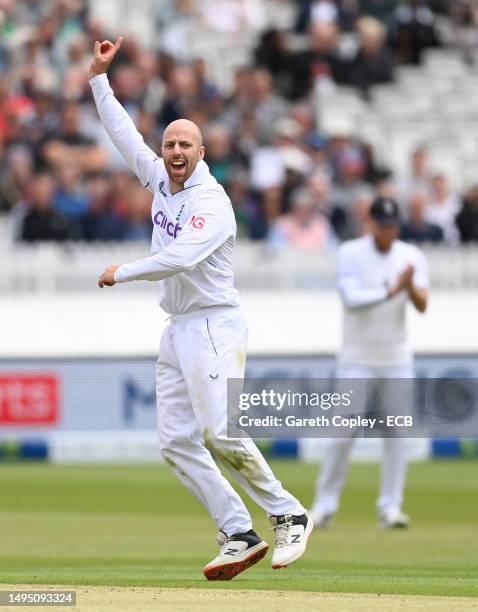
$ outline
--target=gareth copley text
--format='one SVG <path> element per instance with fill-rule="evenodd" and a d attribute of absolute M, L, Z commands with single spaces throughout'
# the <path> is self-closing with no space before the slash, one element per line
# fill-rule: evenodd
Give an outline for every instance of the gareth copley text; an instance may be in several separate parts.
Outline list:
<path fill-rule="evenodd" d="M 336 428 L 354 430 L 360 427 L 371 430 L 380 427 L 386 426 L 387 428 L 404 427 L 413 427 L 413 417 L 399 415 L 395 416 L 389 415 L 382 419 L 378 418 L 369 418 L 358 415 L 336 415 L 330 418 L 324 415 L 313 417 L 300 417 L 293 415 L 289 415 L 284 418 L 272 415 L 261 417 L 252 417 L 244 414 L 239 417 L 238 422 L 239 427 L 244 428 L 311 428 L 315 427 L 324 428 Z"/>

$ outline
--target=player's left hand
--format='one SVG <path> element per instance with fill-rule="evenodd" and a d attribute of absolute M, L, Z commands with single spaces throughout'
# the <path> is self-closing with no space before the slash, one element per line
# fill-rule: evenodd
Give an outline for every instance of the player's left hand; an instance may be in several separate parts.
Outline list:
<path fill-rule="evenodd" d="M 107 267 L 101 275 L 98 280 L 98 285 L 101 289 L 105 286 L 114 286 L 115 283 L 114 276 L 115 271 L 121 266 L 116 265 L 112 265 Z"/>

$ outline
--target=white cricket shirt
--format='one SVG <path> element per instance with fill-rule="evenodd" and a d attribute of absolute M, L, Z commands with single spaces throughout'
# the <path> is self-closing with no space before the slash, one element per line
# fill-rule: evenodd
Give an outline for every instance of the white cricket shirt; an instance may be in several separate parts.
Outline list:
<path fill-rule="evenodd" d="M 426 261 L 422 252 L 416 247 L 398 240 L 394 242 L 389 252 L 382 253 L 376 249 L 372 235 L 367 235 L 360 238 L 346 242 L 338 250 L 337 273 L 337 286 L 343 301 L 344 313 L 342 346 L 338 356 L 340 362 L 367 365 L 403 365 L 411 362 L 413 357 L 407 334 L 406 321 L 406 305 L 409 300 L 407 292 L 403 291 L 392 298 L 387 299 L 387 290 L 396 284 L 400 275 L 408 265 L 414 266 L 413 283 L 417 288 L 428 288 L 428 275 Z"/>
<path fill-rule="evenodd" d="M 114 96 L 106 75 L 102 74 L 91 79 L 90 83 L 99 115 L 106 132 L 144 186 L 154 194 L 152 209 L 153 230 L 152 235 L 151 256 L 121 266 L 115 273 L 115 282 L 121 283 L 136 280 L 160 281 L 160 305 L 168 314 L 182 314 L 210 306 L 238 306 L 240 302 L 238 293 L 233 284 L 232 260 L 236 231 L 236 223 L 231 203 L 224 190 L 211 175 L 206 162 L 200 161 L 191 177 L 186 181 L 184 190 L 172 195 L 169 188 L 169 179 L 162 159 L 148 147 L 125 110 Z"/>

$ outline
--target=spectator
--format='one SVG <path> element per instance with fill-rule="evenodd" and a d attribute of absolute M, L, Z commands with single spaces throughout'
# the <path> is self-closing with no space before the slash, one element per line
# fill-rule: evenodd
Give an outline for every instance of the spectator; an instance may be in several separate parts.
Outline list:
<path fill-rule="evenodd" d="M 328 218 L 330 217 L 334 208 L 331 193 L 331 184 L 330 175 L 326 174 L 319 167 L 310 176 L 307 181 L 307 188 L 319 212 Z"/>
<path fill-rule="evenodd" d="M 442 228 L 438 225 L 427 221 L 425 216 L 428 200 L 426 192 L 420 191 L 416 191 L 411 196 L 407 207 L 408 213 L 408 217 L 401 230 L 401 239 L 407 242 L 420 243 L 427 242 L 438 243 L 444 241 L 444 234 Z"/>
<path fill-rule="evenodd" d="M 221 116 L 221 121 L 225 123 L 230 130 L 236 133 L 240 136 L 242 132 L 240 128 L 242 122 L 246 116 L 253 118 L 252 105 L 253 71 L 251 67 L 240 67 L 235 70 L 233 80 L 233 89 L 231 94 L 225 101 L 225 107 Z"/>
<path fill-rule="evenodd" d="M 421 56 L 423 51 L 431 47 L 435 47 L 439 45 L 438 35 L 436 31 L 434 14 L 429 7 L 427 0 L 409 0 L 398 5 L 392 15 L 390 31 L 390 37 L 391 43 L 395 51 L 399 62 L 405 64 L 419 64 L 421 60 Z"/>
<path fill-rule="evenodd" d="M 377 190 L 383 189 L 384 184 L 392 184 L 392 173 L 390 169 L 381 165 L 377 162 L 373 147 L 369 144 L 365 142 L 359 142 L 360 148 L 365 161 L 364 181 L 375 186 Z M 383 197 L 390 197 L 395 199 L 395 193 L 393 187 L 391 186 L 393 193 L 389 194 L 384 194 Z"/>
<path fill-rule="evenodd" d="M 451 244 L 455 244 L 458 240 L 459 236 L 457 228 L 455 224 L 455 220 L 460 208 L 460 204 L 458 196 L 450 189 L 448 182 L 445 176 L 440 173 L 432 177 L 430 196 L 424 211 L 424 217 L 427 222 L 437 225 L 442 229 L 445 240 Z"/>
<path fill-rule="evenodd" d="M 396 182 L 396 190 L 398 198 L 403 210 L 406 210 L 406 204 L 410 199 L 413 193 L 424 191 L 428 191 L 431 180 L 431 176 L 428 169 L 428 156 L 427 149 L 423 146 L 419 146 L 412 153 L 410 161 L 410 169 L 408 173 L 402 176 L 399 176 Z"/>
<path fill-rule="evenodd" d="M 55 97 L 53 92 L 46 89 L 35 89 L 32 93 L 32 100 L 34 107 L 34 113 L 28 123 L 29 137 L 33 143 L 38 143 L 45 134 L 53 133 L 57 129 L 59 119 L 57 109 L 55 106 Z"/>
<path fill-rule="evenodd" d="M 280 154 L 275 147 L 260 147 L 254 151 L 250 161 L 250 182 L 251 186 L 254 190 L 261 191 L 271 188 L 283 188 L 286 178 L 285 168 Z"/>
<path fill-rule="evenodd" d="M 462 207 L 456 219 L 456 223 L 461 237 L 461 241 L 466 243 L 473 242 L 478 242 L 478 185 L 474 184 L 468 191 L 464 197 Z"/>
<path fill-rule="evenodd" d="M 89 204 L 81 178 L 81 173 L 78 165 L 71 161 L 67 160 L 63 160 L 56 168 L 56 178 L 57 186 L 53 201 L 55 209 L 59 212 L 70 218 L 77 218 L 85 213 Z"/>
<path fill-rule="evenodd" d="M 142 107 L 142 99 L 145 92 L 144 87 L 145 83 L 141 78 L 136 66 L 128 62 L 123 62 L 118 65 L 113 72 L 112 81 L 112 87 L 118 99 L 121 103 L 133 117 L 137 117 Z"/>
<path fill-rule="evenodd" d="M 347 80 L 353 85 L 357 86 L 366 94 L 370 87 L 377 84 L 382 84 L 392 82 L 394 77 L 394 69 L 392 56 L 389 50 L 385 44 L 386 36 L 386 32 L 385 28 L 379 21 L 369 17 L 363 17 L 358 20 L 357 26 L 359 35 L 359 48 L 355 56 L 350 62 L 348 66 L 348 75 Z"/>
<path fill-rule="evenodd" d="M 200 99 L 204 101 L 204 104 L 207 104 L 207 111 L 208 119 L 213 119 L 219 115 L 223 108 L 223 101 L 218 89 L 208 77 L 207 71 L 208 72 L 206 63 L 203 58 L 197 58 L 193 64 L 193 68 L 198 84 L 198 91 Z"/>
<path fill-rule="evenodd" d="M 315 114 L 316 110 L 312 101 L 310 100 L 305 100 L 295 104 L 290 108 L 290 117 L 300 126 L 303 136 L 310 137 L 316 130 L 316 119 Z"/>
<path fill-rule="evenodd" d="M 252 157 L 259 146 L 259 131 L 256 119 L 253 111 L 243 113 L 240 122 L 238 126 L 236 148 L 239 154 L 246 165 L 250 165 L 252 161 Z"/>
<path fill-rule="evenodd" d="M 15 141 L 17 123 L 21 116 L 25 121 L 32 117 L 33 113 L 33 105 L 31 100 L 26 96 L 13 91 L 11 80 L 8 75 L 0 75 L 0 139 L 8 143 Z"/>
<path fill-rule="evenodd" d="M 160 74 L 160 59 L 159 54 L 149 49 L 142 49 L 138 54 L 136 63 L 138 71 L 139 85 L 143 102 L 144 111 L 157 116 L 163 103 L 164 98 L 166 94 L 166 86 Z"/>
<path fill-rule="evenodd" d="M 20 235 L 21 239 L 27 242 L 50 241 L 66 241 L 70 236 L 70 228 L 68 220 L 66 216 L 53 209 L 53 201 L 55 186 L 54 179 L 48 174 L 44 173 L 40 173 L 35 175 L 32 181 L 30 194 L 26 203 L 28 207 L 21 226 Z"/>
<path fill-rule="evenodd" d="M 82 110 L 79 102 L 65 101 L 61 108 L 58 127 L 39 141 L 37 148 L 37 163 L 41 165 L 55 166 L 63 160 L 68 159 L 79 166 L 84 171 L 92 170 L 98 167 L 103 167 L 105 160 L 103 151 L 98 148 L 93 138 L 87 134 L 83 123 Z"/>
<path fill-rule="evenodd" d="M 295 100 L 304 97 L 314 86 L 324 90 L 336 83 L 346 82 L 346 64 L 340 55 L 338 46 L 339 38 L 339 31 L 336 22 L 320 22 L 311 23 L 309 35 L 309 49 L 299 52 L 291 57 L 290 70 L 291 85 L 290 98 Z"/>
<path fill-rule="evenodd" d="M 129 183 L 125 200 L 127 205 L 125 231 L 123 239 L 128 240 L 150 240 L 152 228 L 151 213 L 151 206 L 152 198 L 151 193 L 144 189 L 137 181 Z"/>
<path fill-rule="evenodd" d="M 331 177 L 333 173 L 332 163 L 328 149 L 328 140 L 319 133 L 314 131 L 309 133 L 306 137 L 305 142 L 307 152 L 311 158 L 312 164 L 315 170 Z"/>
<path fill-rule="evenodd" d="M 333 199 L 336 206 L 342 210 L 345 217 L 349 215 L 357 195 L 370 186 L 365 182 L 364 178 L 367 167 L 365 156 L 359 147 L 348 142 L 344 145 L 340 144 L 338 138 L 335 145 L 339 147 L 334 163 L 335 169 L 335 177 L 333 193 Z"/>
<path fill-rule="evenodd" d="M 341 241 L 354 239 L 363 235 L 368 231 L 369 213 L 370 207 L 376 196 L 375 192 L 368 186 L 363 185 L 356 190 L 351 201 L 348 209 L 338 206 L 334 206 L 331 213 L 331 222 L 334 230 L 337 236 Z"/>
<path fill-rule="evenodd" d="M 290 76 L 290 67 L 291 55 L 289 51 L 285 32 L 273 28 L 267 30 L 262 34 L 259 45 L 255 50 L 255 64 L 266 69 L 273 77 L 276 88 L 283 96 L 288 97 L 291 89 Z"/>
<path fill-rule="evenodd" d="M 306 153 L 301 145 L 303 138 L 303 132 L 302 127 L 298 122 L 291 118 L 287 118 L 279 121 L 276 126 L 276 132 L 275 139 L 273 144 L 280 157 L 285 171 L 284 194 L 284 210 L 281 212 L 286 212 L 289 208 L 289 202 L 290 194 L 298 187 L 303 185 L 305 178 L 313 169 L 311 157 Z"/>
<path fill-rule="evenodd" d="M 240 169 L 232 175 L 228 192 L 234 211 L 238 228 L 238 237 L 256 238 L 258 236 L 263 237 L 266 232 L 262 215 L 258 216 L 257 201 L 252 195 L 249 189 L 247 171 Z M 259 223 L 255 227 L 255 221 Z"/>
<path fill-rule="evenodd" d="M 111 178 L 107 173 L 100 174 L 91 175 L 87 183 L 87 189 L 89 202 L 89 207 L 86 213 L 81 217 L 82 237 L 87 241 L 116 241 L 123 240 L 127 229 L 127 221 L 112 210 L 112 205 Z"/>
<path fill-rule="evenodd" d="M 8 155 L 7 166 L 1 176 L 0 181 L 0 213 L 10 211 L 16 203 L 24 199 L 32 177 L 33 167 L 31 155 L 28 149 L 23 146 L 17 146 L 11 148 Z"/>
<path fill-rule="evenodd" d="M 68 62 L 65 68 L 63 76 L 63 85 L 65 92 L 67 92 L 68 99 L 73 100 L 80 100 L 87 85 L 88 77 L 88 68 L 90 61 L 90 57 L 89 40 L 84 33 L 79 33 L 70 39 L 67 52 L 68 54 Z"/>
<path fill-rule="evenodd" d="M 279 217 L 272 226 L 268 236 L 268 242 L 271 246 L 278 247 L 288 246 L 308 250 L 320 250 L 326 247 L 332 237 L 329 223 L 326 217 L 320 213 L 311 193 L 305 189 L 298 189 L 292 196 L 291 211 Z"/>
<path fill-rule="evenodd" d="M 167 84 L 167 92 L 163 106 L 160 111 L 158 117 L 158 121 L 163 128 L 171 122 L 187 115 L 195 107 L 200 105 L 199 86 L 197 76 L 193 68 L 187 65 L 174 67 L 169 76 Z"/>
<path fill-rule="evenodd" d="M 375 192 L 371 189 L 364 188 L 363 190 L 358 193 L 352 207 L 352 213 L 350 217 L 353 221 L 353 225 L 350 231 L 350 238 L 356 238 L 364 235 L 370 231 L 370 209 L 377 195 L 382 198 L 382 194 L 378 191 Z"/>
<path fill-rule="evenodd" d="M 263 69 L 256 69 L 252 76 L 252 87 L 251 96 L 254 109 L 254 114 L 258 132 L 259 138 L 262 143 L 270 143 L 274 135 L 275 127 L 276 123 L 287 116 L 288 112 L 288 107 L 284 100 L 279 97 L 274 93 L 272 77 L 269 72 Z"/>
<path fill-rule="evenodd" d="M 214 124 L 210 124 L 205 134 L 206 156 L 205 160 L 208 164 L 211 173 L 224 187 L 228 191 L 233 178 L 233 174 L 237 171 L 238 163 L 237 157 L 233 153 L 231 135 L 224 125 L 219 122 Z"/>
<path fill-rule="evenodd" d="M 250 222 L 250 237 L 254 240 L 266 238 L 271 227 L 275 221 L 283 212 L 285 207 L 284 202 L 284 190 L 282 186 L 276 185 L 270 185 L 257 192 L 253 192 L 253 202 L 250 208 L 249 220 Z"/>

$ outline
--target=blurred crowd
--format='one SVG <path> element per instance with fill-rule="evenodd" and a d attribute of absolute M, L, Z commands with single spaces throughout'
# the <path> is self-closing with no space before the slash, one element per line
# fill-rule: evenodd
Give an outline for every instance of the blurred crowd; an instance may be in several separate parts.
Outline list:
<path fill-rule="evenodd" d="M 146 48 L 139 39 L 127 37 L 109 75 L 115 93 L 137 125 L 148 145 L 159 152 L 164 126 L 182 116 L 195 121 L 204 131 L 207 162 L 213 175 L 224 185 L 233 203 L 241 236 L 278 246 L 293 245 L 308 249 L 328 248 L 366 231 L 369 204 L 377 194 L 397 197 L 403 212 L 402 238 L 409 241 L 458 243 L 478 240 L 478 182 L 464 193 L 455 191 L 444 176 L 429 172 L 426 144 L 414 150 L 407 173 L 399 175 L 378 163 L 370 146 L 345 135 L 323 136 L 316 122 L 312 93 L 338 83 L 357 88 L 366 99 L 372 85 L 392 82 L 397 65 L 419 63 L 426 48 L 445 45 L 461 49 L 465 61 L 472 61 L 478 44 L 478 3 L 473 0 L 430 1 L 418 0 L 275 0 L 279 3 L 293 5 L 295 18 L 288 31 L 269 28 L 262 0 L 161 0 L 155 10 L 156 44 Z M 100 126 L 88 84 L 88 70 L 94 40 L 113 39 L 117 33 L 91 18 L 86 0 L 0 0 L 0 214 L 11 216 L 14 238 L 25 241 L 56 240 L 116 241 L 150 239 L 150 195 L 130 173 Z M 208 65 L 186 46 L 192 31 L 203 26 L 236 44 L 245 29 L 257 32 L 251 63 L 236 68 L 231 91 L 224 92 L 208 78 Z"/>

